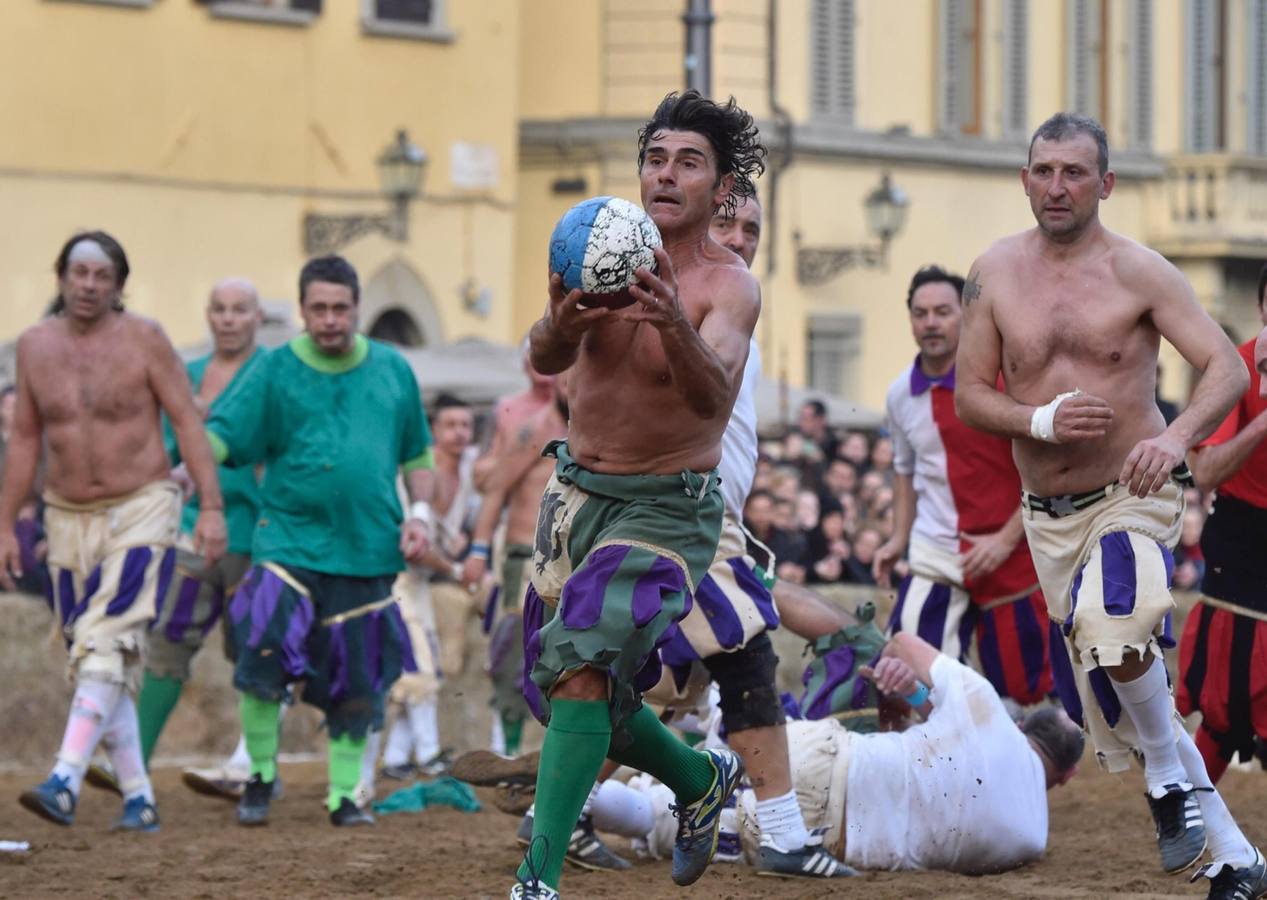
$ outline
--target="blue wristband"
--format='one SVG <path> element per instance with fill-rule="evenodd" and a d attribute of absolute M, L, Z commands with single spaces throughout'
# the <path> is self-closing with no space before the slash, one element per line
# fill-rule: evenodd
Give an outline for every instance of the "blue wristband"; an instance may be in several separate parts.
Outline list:
<path fill-rule="evenodd" d="M 481 559 L 487 561 L 491 555 L 491 548 L 489 544 L 477 542 L 471 544 L 469 551 L 469 555 L 474 558 Z"/>
<path fill-rule="evenodd" d="M 930 689 L 921 681 L 917 681 L 916 689 L 910 694 L 902 698 L 913 708 L 917 708 L 923 705 L 928 699 L 930 695 Z"/>

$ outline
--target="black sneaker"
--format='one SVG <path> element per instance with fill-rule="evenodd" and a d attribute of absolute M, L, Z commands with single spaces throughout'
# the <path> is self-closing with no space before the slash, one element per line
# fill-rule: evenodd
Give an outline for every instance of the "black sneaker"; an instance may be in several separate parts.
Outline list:
<path fill-rule="evenodd" d="M 413 781 L 417 779 L 418 775 L 418 769 L 413 763 L 408 762 L 400 765 L 384 765 L 380 770 L 380 776 L 385 779 L 400 781 Z"/>
<path fill-rule="evenodd" d="M 631 863 L 614 853 L 595 833 L 592 818 L 588 815 L 582 815 L 571 836 L 565 858 L 567 862 L 585 869 L 597 871 L 605 870 L 617 871 L 631 868 Z"/>
<path fill-rule="evenodd" d="M 1200 868 L 1189 880 L 1193 882 L 1202 877 L 1210 878 L 1209 900 L 1256 900 L 1267 895 L 1267 865 L 1262 854 L 1256 848 L 1254 861 L 1250 866 L 1234 869 L 1227 863 L 1211 863 Z"/>
<path fill-rule="evenodd" d="M 1163 870 L 1169 875 L 1185 870 L 1199 860 L 1207 846 L 1206 832 L 1196 792 L 1191 783 L 1168 783 L 1159 789 L 1149 790 L 1146 795 L 1156 826 L 1156 832 Z"/>
<path fill-rule="evenodd" d="M 417 764 L 417 771 L 421 774 L 428 777 L 437 777 L 448 773 L 452 765 L 452 752 L 447 748 L 441 750 L 429 759 Z"/>
<path fill-rule="evenodd" d="M 373 816 L 359 808 L 351 799 L 345 796 L 341 798 L 339 806 L 329 814 L 331 824 L 337 827 L 370 826 L 376 824 Z"/>
<path fill-rule="evenodd" d="M 267 824 L 270 804 L 273 794 L 273 782 L 266 782 L 258 775 L 253 775 L 247 782 L 237 808 L 237 817 L 239 824 L 246 826 L 261 826 Z"/>
<path fill-rule="evenodd" d="M 763 837 L 760 846 L 760 856 L 757 868 L 759 875 L 784 877 L 837 878 L 857 876 L 858 872 L 834 857 L 823 845 L 824 827 L 812 830 L 804 847 L 791 851 L 784 851 Z"/>

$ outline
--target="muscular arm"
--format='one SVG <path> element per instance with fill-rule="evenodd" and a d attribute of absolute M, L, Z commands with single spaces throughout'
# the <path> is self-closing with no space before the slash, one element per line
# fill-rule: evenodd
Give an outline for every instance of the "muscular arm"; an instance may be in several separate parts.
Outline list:
<path fill-rule="evenodd" d="M 1224 332 L 1200 305 L 1187 281 L 1169 262 L 1160 261 L 1158 283 L 1151 295 L 1155 298 L 1152 310 L 1153 322 L 1163 337 L 1174 346 L 1188 363 L 1202 373 L 1187 407 L 1166 429 L 1166 433 L 1180 443 L 1186 452 L 1213 432 L 1248 388 L 1249 376 L 1243 360 Z"/>
<path fill-rule="evenodd" d="M 18 341 L 16 356 L 17 381 L 16 388 L 16 402 L 11 436 L 6 448 L 3 464 L 3 485 L 0 491 L 0 532 L 12 533 L 19 509 L 30 495 L 37 470 L 41 446 L 42 423 L 28 380 L 23 374 L 27 371 L 30 352 L 29 339 L 25 336 Z"/>
<path fill-rule="evenodd" d="M 196 405 L 185 369 L 167 337 L 157 325 L 152 325 L 150 335 L 151 351 L 150 384 L 172 427 L 182 459 L 196 486 L 201 510 L 222 510 L 224 506 L 220 491 L 215 460 L 204 427 L 202 411 Z"/>
<path fill-rule="evenodd" d="M 956 361 L 955 410 L 960 419 L 970 427 L 1014 439 L 1030 437 L 1030 424 L 1035 407 L 1021 404 L 997 389 L 998 374 L 1002 365 L 1002 339 L 995 320 L 991 295 L 983 281 L 981 261 L 977 260 L 971 269 L 962 294 L 963 323 Z"/>
<path fill-rule="evenodd" d="M 1236 473 L 1267 435 L 1267 412 L 1257 416 L 1232 438 L 1223 443 L 1193 448 L 1189 456 L 1189 464 L 1199 487 L 1206 492 L 1214 490 Z"/>

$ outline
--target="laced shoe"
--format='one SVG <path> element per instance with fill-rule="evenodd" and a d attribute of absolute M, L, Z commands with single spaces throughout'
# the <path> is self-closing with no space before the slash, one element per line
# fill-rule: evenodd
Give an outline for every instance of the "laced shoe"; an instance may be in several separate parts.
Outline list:
<path fill-rule="evenodd" d="M 1267 896 L 1267 865 L 1261 852 L 1255 848 L 1255 861 L 1248 866 L 1234 869 L 1229 863 L 1213 863 L 1200 867 L 1189 881 L 1194 882 L 1203 877 L 1210 879 L 1209 900 L 1255 900 Z"/>
<path fill-rule="evenodd" d="M 857 876 L 857 871 L 846 865 L 827 851 L 823 844 L 824 828 L 817 828 L 810 831 L 810 836 L 804 847 L 791 851 L 784 851 L 772 841 L 763 836 L 761 840 L 759 861 L 757 866 L 759 875 L 786 877 L 837 878 Z"/>
<path fill-rule="evenodd" d="M 695 882 L 703 873 L 711 861 L 717 846 L 723 806 L 737 787 L 744 774 L 743 762 L 737 754 L 727 749 L 705 750 L 716 770 L 714 782 L 701 798 L 689 804 L 671 806 L 672 810 L 679 820 L 673 855 L 672 878 L 677 885 L 686 886 Z"/>
<path fill-rule="evenodd" d="M 19 798 L 19 802 L 23 807 L 49 821 L 67 827 L 73 823 L 77 799 L 74 793 L 70 790 L 68 780 L 56 775 L 51 775 L 48 779 L 36 787 L 23 792 Z"/>
<path fill-rule="evenodd" d="M 329 814 L 331 824 L 337 827 L 371 826 L 375 824 L 375 820 L 372 815 L 358 807 L 352 799 L 345 796 L 340 799 L 340 805 Z"/>
<path fill-rule="evenodd" d="M 273 782 L 266 782 L 258 775 L 254 775 L 247 782 L 237 808 L 237 819 L 240 825 L 253 827 L 267 825 L 270 803 L 273 796 Z"/>
<path fill-rule="evenodd" d="M 1163 870 L 1168 874 L 1180 872 L 1197 862 L 1206 849 L 1207 839 L 1198 799 L 1193 785 L 1186 782 L 1170 783 L 1148 791 L 1146 795 L 1156 826 L 1156 832 Z"/>
<path fill-rule="evenodd" d="M 157 832 L 160 828 L 158 813 L 154 804 L 142 796 L 136 796 L 125 801 L 122 814 L 111 827 L 111 831 L 129 831 L 150 833 Z"/>

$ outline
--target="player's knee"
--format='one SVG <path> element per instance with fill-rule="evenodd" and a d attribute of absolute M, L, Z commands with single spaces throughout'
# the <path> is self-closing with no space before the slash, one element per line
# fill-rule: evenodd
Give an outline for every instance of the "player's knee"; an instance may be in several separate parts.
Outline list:
<path fill-rule="evenodd" d="M 556 684 L 551 692 L 552 699 L 587 700 L 606 700 L 608 696 L 608 677 L 606 673 L 589 666 L 584 666 Z"/>
<path fill-rule="evenodd" d="M 767 634 L 763 633 L 739 650 L 706 658 L 704 664 L 718 685 L 723 727 L 730 733 L 785 724 L 786 719 L 775 681 L 778 659 Z"/>

